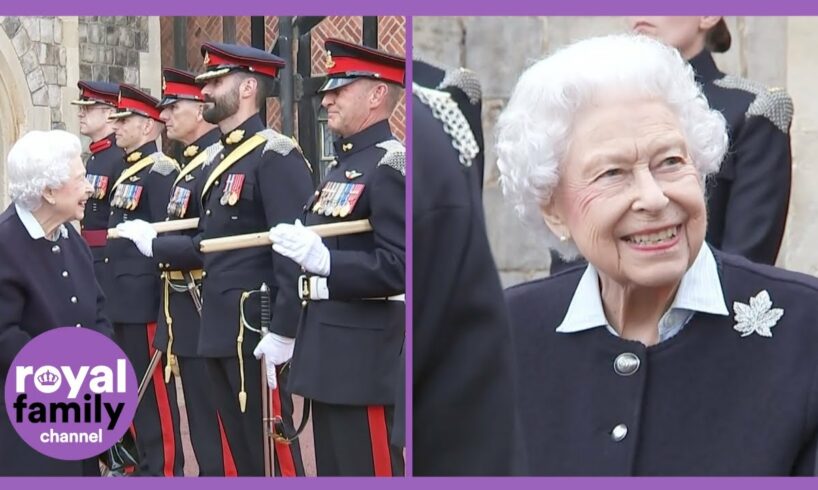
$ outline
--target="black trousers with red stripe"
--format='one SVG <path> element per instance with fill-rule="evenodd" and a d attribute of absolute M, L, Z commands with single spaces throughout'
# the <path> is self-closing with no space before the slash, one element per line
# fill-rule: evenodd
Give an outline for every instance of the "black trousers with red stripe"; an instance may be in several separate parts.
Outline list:
<path fill-rule="evenodd" d="M 228 463 L 222 442 L 222 428 L 215 402 L 211 389 L 211 381 L 209 376 L 207 360 L 203 358 L 177 356 L 185 401 L 185 407 L 188 421 L 191 444 L 199 467 L 199 476 L 236 476 L 235 469 Z"/>
<path fill-rule="evenodd" d="M 244 357 L 245 390 L 247 397 L 246 409 L 243 414 L 240 410 L 238 395 L 241 386 L 239 362 L 236 357 L 231 358 L 211 358 L 206 360 L 209 374 L 209 390 L 213 394 L 223 427 L 225 437 L 223 441 L 226 468 L 230 470 L 230 462 L 237 476 L 264 476 L 264 466 L 261 376 L 261 363 L 252 357 Z M 304 470 L 300 447 L 297 440 L 290 444 L 275 443 L 275 476 L 304 476 Z M 285 426 L 286 434 L 293 434 L 295 430 L 293 426 L 293 403 L 291 395 L 286 391 L 286 370 L 278 379 L 280 387 L 271 397 L 271 401 L 278 403 Z"/>
<path fill-rule="evenodd" d="M 401 449 L 390 445 L 390 434 L 394 416 L 394 406 L 352 406 L 328 404 L 312 401 L 313 427 L 317 472 L 318 476 L 400 476 L 404 474 L 404 465 Z"/>
<path fill-rule="evenodd" d="M 180 431 L 179 411 L 177 401 L 175 380 L 173 376 L 168 384 L 164 382 L 164 370 L 165 360 L 163 355 L 162 360 L 153 373 L 151 382 L 136 412 L 132 428 L 135 433 L 135 440 L 140 459 L 140 466 L 135 475 L 141 476 L 183 476 L 184 460 Z M 126 354 L 133 365 L 138 381 L 143 377 L 154 351 L 153 340 L 157 324 L 130 324 L 114 323 L 114 339 Z"/>

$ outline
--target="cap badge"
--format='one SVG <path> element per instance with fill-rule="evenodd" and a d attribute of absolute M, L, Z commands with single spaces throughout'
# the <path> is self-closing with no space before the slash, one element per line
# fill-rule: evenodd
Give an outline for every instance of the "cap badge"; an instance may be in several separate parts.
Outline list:
<path fill-rule="evenodd" d="M 335 62 L 332 58 L 331 53 L 328 49 L 326 52 L 325 59 L 325 67 L 326 69 L 330 69 L 334 67 L 335 66 Z"/>

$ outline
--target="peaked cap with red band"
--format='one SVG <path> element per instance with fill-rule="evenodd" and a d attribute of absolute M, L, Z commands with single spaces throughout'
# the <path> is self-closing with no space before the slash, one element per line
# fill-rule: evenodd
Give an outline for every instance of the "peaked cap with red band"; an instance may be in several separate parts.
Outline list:
<path fill-rule="evenodd" d="M 134 87 L 123 84 L 120 87 L 119 98 L 117 104 L 117 112 L 111 115 L 108 119 L 115 119 L 124 118 L 133 115 L 138 115 L 150 118 L 161 122 L 160 116 L 160 111 L 157 107 L 159 101 L 147 93 Z"/>
<path fill-rule="evenodd" d="M 163 69 L 162 99 L 158 106 L 160 110 L 167 106 L 174 104 L 179 100 L 204 101 L 201 91 L 201 85 L 196 82 L 196 76 L 192 73 L 172 68 Z"/>
<path fill-rule="evenodd" d="M 332 91 L 353 82 L 360 78 L 370 78 L 405 86 L 405 58 L 338 39 L 326 39 L 325 44 L 325 66 L 327 70 L 327 79 L 318 92 Z"/>
<path fill-rule="evenodd" d="M 205 71 L 196 77 L 196 82 L 205 83 L 209 80 L 224 76 L 236 70 L 260 74 L 272 78 L 276 78 L 280 69 L 285 67 L 285 61 L 281 58 L 263 50 L 247 46 L 230 44 L 214 43 L 204 43 L 201 48 L 201 52 L 204 58 Z"/>
<path fill-rule="evenodd" d="M 81 81 L 76 84 L 80 90 L 80 99 L 71 101 L 71 104 L 87 106 L 97 104 L 105 104 L 113 107 L 117 107 L 117 100 L 120 87 L 119 84 L 106 82 Z"/>

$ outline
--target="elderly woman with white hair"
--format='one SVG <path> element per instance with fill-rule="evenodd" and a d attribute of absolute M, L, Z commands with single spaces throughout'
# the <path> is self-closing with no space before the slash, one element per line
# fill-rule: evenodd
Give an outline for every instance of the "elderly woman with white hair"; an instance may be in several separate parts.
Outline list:
<path fill-rule="evenodd" d="M 728 145 L 724 117 L 708 106 L 690 67 L 674 49 L 645 37 L 626 35 L 589 39 L 572 45 L 533 65 L 522 75 L 499 122 L 497 146 L 504 193 L 531 228 L 541 233 L 543 244 L 569 260 L 581 253 L 590 264 L 509 289 L 506 296 L 512 316 L 520 414 L 531 475 L 806 475 L 815 472 L 818 425 L 818 281 L 808 276 L 761 265 L 715 250 L 704 242 L 706 229 L 705 182 L 718 168 Z"/>
<path fill-rule="evenodd" d="M 61 130 L 46 131 L 31 131 L 17 141 L 8 154 L 7 172 L 12 203 L 0 216 L 0 405 L 4 405 L 4 385 L 9 368 L 16 355 L 30 339 L 48 330 L 68 326 L 91 328 L 110 336 L 110 324 L 102 313 L 104 298 L 94 275 L 92 255 L 86 243 L 69 222 L 82 219 L 86 202 L 94 189 L 87 180 L 84 166 L 80 157 L 80 141 L 76 136 Z M 5 410 L 0 411 L 0 475 L 61 475 L 65 476 L 94 474 L 95 461 L 64 461 L 48 458 L 28 446 L 17 434 L 11 425 Z"/>

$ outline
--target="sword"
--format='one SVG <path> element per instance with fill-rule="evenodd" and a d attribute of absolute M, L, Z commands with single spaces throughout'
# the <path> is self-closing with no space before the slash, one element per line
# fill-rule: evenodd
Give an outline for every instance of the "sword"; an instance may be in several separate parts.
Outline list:
<path fill-rule="evenodd" d="M 156 349 L 150 361 L 147 369 L 142 378 L 138 388 L 138 393 L 137 408 L 141 401 L 148 386 L 152 378 L 153 373 L 160 361 L 162 351 Z"/>
<path fill-rule="evenodd" d="M 183 272 L 183 276 L 186 282 L 190 296 L 199 315 L 201 318 L 202 308 L 202 302 L 201 295 L 196 285 L 195 280 L 192 274 L 188 271 Z"/>

